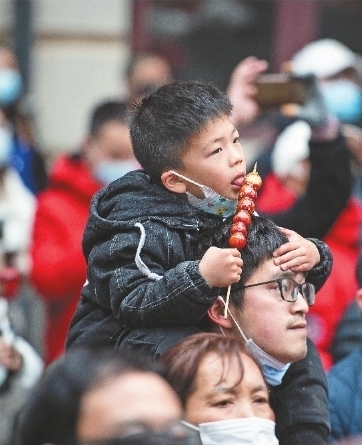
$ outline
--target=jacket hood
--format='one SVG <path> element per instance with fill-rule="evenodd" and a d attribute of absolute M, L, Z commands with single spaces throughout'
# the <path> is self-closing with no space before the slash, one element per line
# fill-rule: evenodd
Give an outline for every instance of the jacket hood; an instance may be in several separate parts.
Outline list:
<path fill-rule="evenodd" d="M 83 250 L 88 251 L 90 246 L 122 230 L 133 228 L 136 223 L 142 223 L 150 220 L 159 221 L 173 229 L 192 230 L 197 230 L 201 227 L 208 227 L 220 220 L 217 216 L 213 217 L 199 212 L 191 206 L 183 196 L 169 192 L 161 186 L 152 183 L 149 176 L 142 170 L 136 170 L 128 173 L 94 195 L 91 202 L 89 217 L 84 234 L 83 243 Z"/>
<path fill-rule="evenodd" d="M 75 194 L 81 197 L 83 197 L 88 203 L 91 198 L 102 186 L 99 182 L 95 180 L 80 157 L 75 155 L 76 156 L 62 156 L 56 159 L 50 172 L 50 181 L 52 186 L 70 190 Z"/>

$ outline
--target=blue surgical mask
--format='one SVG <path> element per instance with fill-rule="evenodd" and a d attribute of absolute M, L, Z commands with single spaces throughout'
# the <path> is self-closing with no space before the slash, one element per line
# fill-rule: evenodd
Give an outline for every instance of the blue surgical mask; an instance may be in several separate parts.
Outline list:
<path fill-rule="evenodd" d="M 96 179 L 104 185 L 108 185 L 115 180 L 123 176 L 127 173 L 137 168 L 137 164 L 133 161 L 124 161 L 109 160 L 100 162 L 95 168 L 94 171 L 94 175 Z"/>
<path fill-rule="evenodd" d="M 242 337 L 245 342 L 245 347 L 249 350 L 252 355 L 262 368 L 262 372 L 266 382 L 272 386 L 276 386 L 281 384 L 283 378 L 291 363 L 286 364 L 279 361 L 267 353 L 263 350 L 251 339 L 247 339 L 241 328 L 232 313 L 231 313 L 228 308 L 228 312 L 238 330 Z"/>
<path fill-rule="evenodd" d="M 342 123 L 355 123 L 362 117 L 362 95 L 360 87 L 354 83 L 345 79 L 338 79 L 338 80 L 327 82 L 321 84 L 321 91 L 329 111 L 337 117 Z"/>
<path fill-rule="evenodd" d="M 7 127 L 0 127 L 0 167 L 3 167 L 8 165 L 9 163 L 12 150 L 13 142 L 13 137 L 11 132 L 9 128 Z"/>
<path fill-rule="evenodd" d="M 0 106 L 8 106 L 12 104 L 18 100 L 22 91 L 22 79 L 20 74 L 18 70 L 12 69 L 0 69 Z"/>
<path fill-rule="evenodd" d="M 235 213 L 237 202 L 237 200 L 230 200 L 221 196 L 216 192 L 210 188 L 204 185 L 198 183 L 174 171 L 171 171 L 172 173 L 193 184 L 198 186 L 202 191 L 205 197 L 201 199 L 186 191 L 186 193 L 189 204 L 201 211 L 210 214 L 221 216 L 224 218 L 231 216 Z"/>

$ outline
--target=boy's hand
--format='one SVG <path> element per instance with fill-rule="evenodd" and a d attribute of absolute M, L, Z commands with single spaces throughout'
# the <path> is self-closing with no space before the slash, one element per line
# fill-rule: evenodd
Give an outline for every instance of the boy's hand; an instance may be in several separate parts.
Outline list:
<path fill-rule="evenodd" d="M 226 248 L 222 249 L 215 247 L 210 247 L 203 256 L 199 264 L 199 270 L 201 275 L 210 286 L 217 287 L 226 287 L 239 281 L 242 271 L 243 259 L 242 261 L 240 252 L 234 248 Z"/>
<path fill-rule="evenodd" d="M 10 371 L 17 372 L 22 368 L 23 363 L 23 359 L 21 354 L 17 351 L 13 345 L 8 344 L 3 341 L 0 341 L 0 364 Z"/>
<path fill-rule="evenodd" d="M 287 270 L 289 269 L 294 272 L 305 272 L 310 270 L 320 262 L 320 254 L 315 244 L 291 230 L 280 227 L 278 228 L 289 238 L 289 242 L 281 246 L 273 252 L 274 262 L 275 264 L 280 266 L 282 270 Z"/>

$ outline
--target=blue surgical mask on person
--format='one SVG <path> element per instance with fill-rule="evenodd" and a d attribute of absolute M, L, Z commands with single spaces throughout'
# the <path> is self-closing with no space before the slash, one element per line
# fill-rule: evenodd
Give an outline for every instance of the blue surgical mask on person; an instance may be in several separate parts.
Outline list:
<path fill-rule="evenodd" d="M 278 445 L 279 441 L 275 435 L 275 422 L 268 419 L 257 417 L 240 418 L 201 423 L 197 427 L 187 422 L 182 422 L 188 427 L 199 431 L 202 443 L 202 445 Z"/>
<path fill-rule="evenodd" d="M 19 98 L 22 91 L 22 79 L 20 74 L 18 70 L 14 69 L 0 69 L 0 106 L 7 106 L 11 105 L 16 102 Z"/>
<path fill-rule="evenodd" d="M 175 175 L 193 184 L 199 186 L 204 195 L 204 198 L 198 198 L 192 194 L 190 192 L 186 191 L 187 198 L 190 205 L 205 213 L 221 216 L 224 218 L 231 216 L 235 213 L 237 202 L 237 200 L 230 200 L 221 196 L 216 192 L 210 188 L 204 185 L 198 183 L 174 171 L 170 171 Z"/>
<path fill-rule="evenodd" d="M 232 319 L 234 323 L 242 337 L 245 342 L 245 346 L 250 352 L 255 359 L 261 367 L 264 378 L 267 383 L 272 386 L 276 386 L 280 385 L 284 376 L 290 365 L 290 363 L 285 364 L 279 361 L 267 353 L 263 350 L 251 339 L 247 339 L 241 328 L 232 313 L 227 309 L 228 313 Z"/>
<path fill-rule="evenodd" d="M 0 167 L 4 167 L 8 165 L 9 164 L 12 150 L 13 142 L 13 138 L 12 133 L 8 127 L 0 127 Z"/>
<path fill-rule="evenodd" d="M 95 167 L 94 171 L 94 175 L 96 179 L 104 185 L 108 185 L 115 180 L 123 176 L 127 173 L 137 168 L 137 164 L 133 161 L 111 160 L 106 160 L 101 162 Z"/>
<path fill-rule="evenodd" d="M 321 91 L 327 107 L 330 113 L 334 114 L 342 123 L 356 123 L 362 116 L 362 97 L 361 88 L 351 81 L 344 79 L 339 79 L 321 84 Z"/>

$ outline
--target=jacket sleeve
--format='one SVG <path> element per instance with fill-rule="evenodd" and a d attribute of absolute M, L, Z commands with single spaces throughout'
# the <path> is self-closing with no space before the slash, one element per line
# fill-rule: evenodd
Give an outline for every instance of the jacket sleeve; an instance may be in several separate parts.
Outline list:
<path fill-rule="evenodd" d="M 306 193 L 287 211 L 274 214 L 269 214 L 263 213 L 262 215 L 268 217 L 278 225 L 293 230 L 304 237 L 313 237 L 321 239 L 324 237 L 332 226 L 339 214 L 344 208 L 351 193 L 352 185 L 352 177 L 350 163 L 350 156 L 345 144 L 344 138 L 341 136 L 332 141 L 324 142 L 310 142 L 310 150 L 311 172 L 309 181 Z"/>
<path fill-rule="evenodd" d="M 316 291 L 320 290 L 326 281 L 332 271 L 333 259 L 331 252 L 327 244 L 320 240 L 312 238 L 308 239 L 313 242 L 316 246 L 320 254 L 320 260 L 319 264 L 314 267 L 310 272 L 309 270 L 307 277 L 308 281 L 315 285 Z"/>
<path fill-rule="evenodd" d="M 144 234 L 144 242 L 141 247 L 142 230 L 136 228 L 119 233 L 90 252 L 88 259 L 88 283 L 84 291 L 93 294 L 96 299 L 96 303 L 106 309 L 111 310 L 118 323 L 129 329 L 167 327 L 185 325 L 193 325 L 200 321 L 215 300 L 218 294 L 218 289 L 209 286 L 199 273 L 199 261 L 188 261 L 185 256 L 187 237 L 184 232 L 167 228 L 164 224 L 148 221 L 143 224 Z M 140 255 L 135 255 L 138 248 Z"/>
<path fill-rule="evenodd" d="M 271 403 L 276 416 L 276 434 L 279 440 L 279 445 L 304 445 L 308 444 L 319 445 L 326 445 L 330 429 L 330 422 L 328 406 L 328 396 L 326 376 L 320 359 L 317 351 L 313 343 L 308 338 L 308 350 L 305 358 L 292 364 L 287 371 L 280 385 L 273 388 Z"/>

